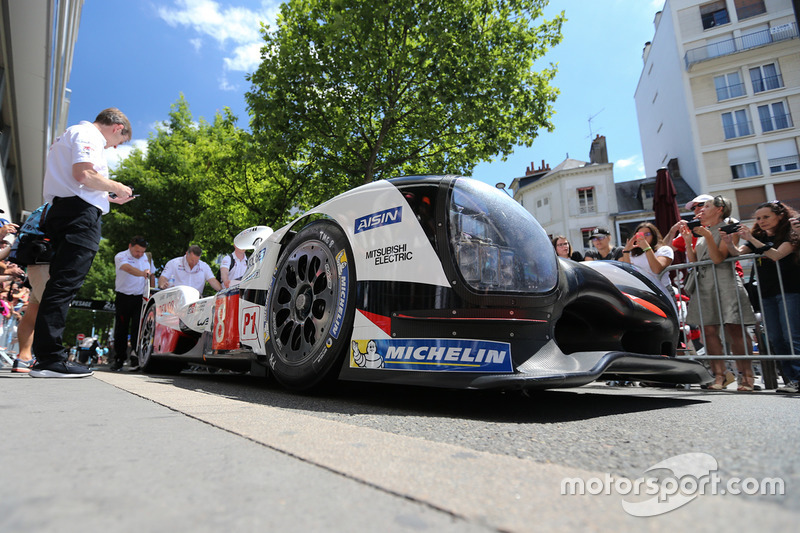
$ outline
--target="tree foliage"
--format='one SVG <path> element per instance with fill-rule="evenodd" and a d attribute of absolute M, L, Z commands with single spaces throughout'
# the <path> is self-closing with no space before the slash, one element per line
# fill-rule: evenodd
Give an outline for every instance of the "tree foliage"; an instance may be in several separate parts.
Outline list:
<path fill-rule="evenodd" d="M 514 144 L 531 145 L 540 128 L 551 130 L 552 105 L 558 92 L 550 83 L 556 72 L 555 65 L 534 72 L 534 62 L 561 39 L 562 16 L 535 24 L 548 0 L 387 0 L 383 2 L 362 2 L 354 0 L 290 0 L 282 5 L 275 32 L 263 27 L 262 64 L 248 79 L 253 84 L 246 96 L 253 130 L 274 161 L 280 161 L 304 182 L 304 191 L 315 193 L 317 201 L 358 184 L 403 174 L 426 173 L 469 173 L 477 162 L 512 152 Z"/>
<path fill-rule="evenodd" d="M 227 108 L 209 123 L 202 118 L 195 122 L 185 99 L 182 95 L 172 106 L 168 119 L 149 137 L 146 151 L 134 150 L 115 172 L 115 179 L 132 187 L 139 198 L 121 206 L 114 206 L 103 222 L 103 234 L 117 251 L 125 250 L 132 235 L 143 235 L 148 241 L 155 265 L 159 268 L 172 258 L 182 255 L 190 244 L 198 244 L 205 250 L 204 259 L 210 263 L 217 255 L 231 252 L 233 237 L 247 227 L 264 224 L 276 227 L 285 223 L 290 204 L 281 177 L 275 177 L 275 166 L 266 161 L 254 143 L 250 134 L 236 126 L 236 119 Z"/>

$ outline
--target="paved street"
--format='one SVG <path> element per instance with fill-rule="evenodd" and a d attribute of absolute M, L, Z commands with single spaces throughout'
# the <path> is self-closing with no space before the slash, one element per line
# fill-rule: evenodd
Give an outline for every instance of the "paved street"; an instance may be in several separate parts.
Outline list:
<path fill-rule="evenodd" d="M 765 392 L 748 394 L 639 388 L 610 388 L 600 384 L 530 395 L 506 394 L 349 384 L 317 396 L 296 395 L 257 378 L 230 374 L 185 374 L 175 377 L 100 372 L 83 380 L 38 380 L 4 370 L 0 372 L 0 403 L 5 460 L 0 464 L 0 531 L 239 531 L 464 531 L 615 530 L 619 531 L 714 530 L 740 523 L 776 531 L 794 530 L 800 516 L 800 458 L 797 454 L 799 397 Z M 785 484 L 785 496 L 702 495 L 671 512 L 636 518 L 623 511 L 621 494 L 561 495 L 562 479 L 641 478 L 655 464 L 685 453 L 705 453 L 717 460 L 721 479 L 781 478 Z"/>

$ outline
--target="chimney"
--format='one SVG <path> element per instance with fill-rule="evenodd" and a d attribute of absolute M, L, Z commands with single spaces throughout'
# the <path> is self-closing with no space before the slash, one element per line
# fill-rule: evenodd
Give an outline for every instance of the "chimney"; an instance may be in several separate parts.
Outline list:
<path fill-rule="evenodd" d="M 540 168 L 536 169 L 532 161 L 530 167 L 526 167 L 525 176 L 531 176 L 538 173 L 545 172 L 550 170 L 549 164 L 545 164 L 545 160 L 542 160 Z"/>
<path fill-rule="evenodd" d="M 603 164 L 608 163 L 608 157 L 605 136 L 597 135 L 595 139 L 592 142 L 589 156 L 590 158 L 590 163 L 595 164 Z"/>

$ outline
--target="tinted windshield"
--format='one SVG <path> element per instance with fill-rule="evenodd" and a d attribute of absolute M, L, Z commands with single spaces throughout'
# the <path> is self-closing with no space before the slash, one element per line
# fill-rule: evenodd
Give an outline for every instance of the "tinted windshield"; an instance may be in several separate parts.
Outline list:
<path fill-rule="evenodd" d="M 504 292 L 547 292 L 555 287 L 557 280 L 557 264 L 554 250 L 544 230 L 528 211 L 502 191 L 477 180 L 460 178 L 455 183 L 449 206 L 449 230 L 450 242 L 459 271 L 471 288 L 478 290 L 494 290 Z"/>

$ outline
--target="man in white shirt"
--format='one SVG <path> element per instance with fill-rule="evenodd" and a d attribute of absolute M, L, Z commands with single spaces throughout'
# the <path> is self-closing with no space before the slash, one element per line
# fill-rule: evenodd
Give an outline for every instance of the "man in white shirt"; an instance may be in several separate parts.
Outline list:
<path fill-rule="evenodd" d="M 234 245 L 234 252 L 223 257 L 220 264 L 220 275 L 223 287 L 227 288 L 241 280 L 247 268 L 247 257 L 244 251 Z"/>
<path fill-rule="evenodd" d="M 109 202 L 123 204 L 134 198 L 131 188 L 110 179 L 104 149 L 114 147 L 130 140 L 132 133 L 129 120 L 119 109 L 109 108 L 100 112 L 93 122 L 84 121 L 67 129 L 51 146 L 47 156 L 43 190 L 44 201 L 51 204 L 42 228 L 53 245 L 54 253 L 50 263 L 50 278 L 45 287 L 35 325 L 33 351 L 37 360 L 28 375 L 34 377 L 78 378 L 92 375 L 92 371 L 84 366 L 67 361 L 68 351 L 62 343 L 68 309 L 84 280 L 98 249 L 101 235 L 101 215 L 109 211 Z"/>
<path fill-rule="evenodd" d="M 170 260 L 166 265 L 159 279 L 159 286 L 162 290 L 172 286 L 183 285 L 194 287 L 202 294 L 207 281 L 216 292 L 222 289 L 220 282 L 215 277 L 209 265 L 200 259 L 203 250 L 197 245 L 192 245 L 188 249 L 185 255 Z"/>
<path fill-rule="evenodd" d="M 148 244 L 143 236 L 136 236 L 131 239 L 127 250 L 118 253 L 115 257 L 116 278 L 115 285 L 115 306 L 114 345 L 115 357 L 110 369 L 114 371 L 121 371 L 127 356 L 128 336 L 130 331 L 131 346 L 134 352 L 138 337 L 139 323 L 143 301 L 143 296 L 151 280 L 154 267 L 151 262 L 145 254 Z M 131 353 L 131 370 L 138 370 L 138 359 Z"/>

